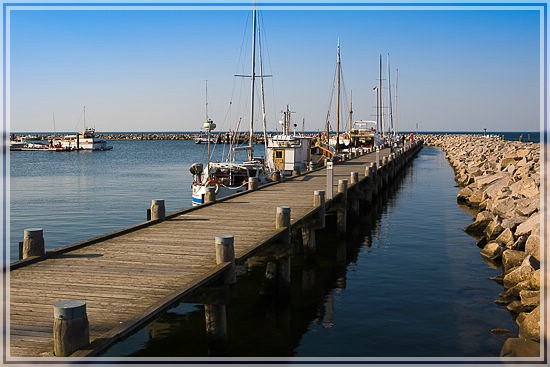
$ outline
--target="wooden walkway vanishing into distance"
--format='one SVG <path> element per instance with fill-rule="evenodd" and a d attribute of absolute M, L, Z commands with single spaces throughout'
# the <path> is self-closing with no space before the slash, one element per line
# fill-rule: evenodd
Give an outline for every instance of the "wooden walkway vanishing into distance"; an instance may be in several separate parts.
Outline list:
<path fill-rule="evenodd" d="M 313 206 L 313 190 L 327 190 L 327 169 L 323 168 L 276 183 L 262 186 L 256 190 L 232 196 L 213 203 L 167 215 L 165 220 L 145 222 L 116 232 L 46 252 L 45 256 L 29 258 L 12 263 L 9 272 L 5 272 L 8 287 L 9 305 L 4 323 L 7 340 L 4 361 L 22 360 L 16 357 L 53 357 L 53 305 L 62 300 L 81 300 L 85 302 L 89 328 L 90 345 L 73 353 L 72 357 L 99 356 L 110 346 L 143 326 L 155 316 L 176 304 L 181 298 L 218 279 L 232 264 L 227 262 L 216 265 L 214 237 L 221 234 L 234 235 L 235 262 L 240 263 L 275 241 L 288 230 L 275 228 L 275 218 L 278 205 L 291 207 L 291 226 L 297 226 L 316 215 L 320 208 Z M 339 179 L 350 179 L 350 172 L 358 172 L 359 183 L 347 186 L 350 191 L 361 184 L 380 185 L 402 167 L 421 147 L 421 143 L 416 143 L 391 155 L 389 149 L 380 150 L 380 161 L 384 160 L 385 165 L 376 168 L 374 177 L 378 177 L 378 181 L 365 176 L 365 168 L 377 159 L 374 152 L 335 164 L 333 168 L 333 198 L 325 201 L 327 211 L 339 198 L 337 187 Z"/>

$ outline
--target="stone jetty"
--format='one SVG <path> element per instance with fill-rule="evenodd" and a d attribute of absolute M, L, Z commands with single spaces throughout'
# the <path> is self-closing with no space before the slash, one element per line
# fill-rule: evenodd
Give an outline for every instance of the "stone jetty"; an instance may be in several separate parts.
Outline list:
<path fill-rule="evenodd" d="M 481 255 L 490 263 L 502 267 L 503 274 L 493 279 L 503 284 L 504 290 L 495 302 L 506 306 L 513 315 L 519 330 L 518 336 L 506 340 L 501 351 L 502 357 L 539 356 L 540 350 L 540 241 L 541 235 L 540 164 L 540 144 L 506 141 L 499 138 L 490 138 L 479 135 L 427 135 L 423 137 L 426 145 L 438 147 L 445 151 L 446 157 L 454 169 L 457 183 L 460 187 L 457 197 L 458 203 L 467 205 L 477 214 L 472 223 L 465 228 L 466 232 L 479 239 L 478 245 L 481 249 Z"/>

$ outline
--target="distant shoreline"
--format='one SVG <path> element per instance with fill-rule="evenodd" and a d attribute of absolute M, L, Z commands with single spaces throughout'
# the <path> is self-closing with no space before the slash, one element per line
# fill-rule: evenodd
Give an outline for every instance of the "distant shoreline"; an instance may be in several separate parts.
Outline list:
<path fill-rule="evenodd" d="M 193 140 L 196 138 L 205 136 L 205 132 L 182 131 L 184 132 L 96 132 L 96 136 L 108 140 L 116 141 L 139 140 Z M 523 134 L 525 141 L 533 141 L 538 142 L 544 133 L 540 131 L 510 132 L 493 132 L 487 131 L 487 134 L 503 136 L 507 140 L 518 140 L 518 135 Z M 27 137 L 30 135 L 35 136 L 41 140 L 51 140 L 54 136 L 58 138 L 71 133 L 65 132 L 12 132 L 9 137 L 16 138 Z M 421 131 L 412 133 L 423 135 L 464 135 L 468 134 L 483 135 L 483 131 L 467 132 L 454 132 L 438 131 L 430 132 Z M 263 142 L 264 138 L 263 133 L 254 133 L 255 142 Z M 322 132 L 316 131 L 305 131 L 303 134 L 307 136 L 315 137 Z M 225 137 L 227 133 L 221 132 L 213 132 L 212 137 Z M 247 139 L 248 133 L 240 133 L 239 140 Z M 399 134 L 409 135 L 410 132 L 399 132 Z M 530 140 L 536 136 L 534 135 L 539 135 L 539 139 Z M 268 132 L 269 135 L 281 132 Z"/>

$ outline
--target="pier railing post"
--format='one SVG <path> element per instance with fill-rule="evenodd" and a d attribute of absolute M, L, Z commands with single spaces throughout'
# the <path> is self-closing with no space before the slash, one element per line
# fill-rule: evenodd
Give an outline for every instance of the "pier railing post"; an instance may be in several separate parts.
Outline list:
<path fill-rule="evenodd" d="M 340 234 L 345 233 L 347 228 L 347 188 L 348 180 L 344 179 L 340 179 L 338 183 L 338 192 L 342 194 L 340 202 L 338 206 L 337 213 L 337 232 Z"/>
<path fill-rule="evenodd" d="M 358 183 L 359 181 L 359 173 L 355 171 L 354 171 L 350 173 L 350 185 L 354 185 Z"/>
<path fill-rule="evenodd" d="M 86 347 L 89 343 L 89 324 L 86 312 L 86 302 L 78 300 L 64 300 L 57 302 L 54 306 L 54 323 L 53 328 L 54 350 L 54 355 L 58 357 L 64 357 L 68 356 L 77 350 Z"/>
<path fill-rule="evenodd" d="M 28 228 L 24 230 L 23 242 L 21 246 L 19 258 L 24 259 L 35 256 L 43 256 L 45 253 L 45 248 L 42 228 Z"/>
<path fill-rule="evenodd" d="M 216 202 L 216 187 L 214 186 L 208 186 L 205 195 L 204 203 L 212 203 Z"/>
<path fill-rule="evenodd" d="M 315 190 L 314 192 L 313 205 L 315 207 L 320 207 L 318 216 L 319 226 L 320 229 L 325 228 L 326 223 L 325 222 L 325 211 L 326 213 L 325 204 L 325 191 L 321 190 Z"/>
<path fill-rule="evenodd" d="M 251 191 L 252 191 L 257 189 L 257 178 L 255 177 L 249 177 L 248 180 L 248 190 Z"/>
<path fill-rule="evenodd" d="M 331 161 L 327 161 L 326 164 L 326 198 L 328 199 L 332 199 L 333 197 L 333 162 Z"/>
<path fill-rule="evenodd" d="M 227 325 L 226 308 L 225 304 L 205 304 L 204 307 L 206 331 L 209 341 L 209 355 L 216 356 L 222 356 L 227 354 Z"/>
<path fill-rule="evenodd" d="M 380 149 L 377 145 L 376 150 L 376 161 L 377 165 L 380 165 Z"/>
<path fill-rule="evenodd" d="M 151 205 L 151 220 L 164 220 L 165 218 L 165 204 L 164 200 L 157 199 L 153 199 Z"/>
<path fill-rule="evenodd" d="M 216 235 L 215 239 L 216 261 L 217 265 L 228 261 L 231 265 L 224 275 L 224 284 L 236 284 L 236 267 L 235 263 L 234 240 L 234 235 Z"/>
<path fill-rule="evenodd" d="M 290 237 L 291 233 L 290 229 L 291 217 L 291 208 L 287 206 L 278 206 L 276 210 L 276 229 L 279 230 L 285 228 L 287 229 L 286 233 L 283 238 L 285 243 L 290 243 Z"/>

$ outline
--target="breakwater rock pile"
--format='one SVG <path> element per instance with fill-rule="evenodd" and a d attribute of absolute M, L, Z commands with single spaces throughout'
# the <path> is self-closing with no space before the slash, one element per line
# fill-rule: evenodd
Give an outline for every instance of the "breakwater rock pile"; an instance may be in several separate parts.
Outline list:
<path fill-rule="evenodd" d="M 446 157 L 455 170 L 456 180 L 461 188 L 457 196 L 458 203 L 467 205 L 478 213 L 473 222 L 465 228 L 466 232 L 479 239 L 478 245 L 481 249 L 481 255 L 490 261 L 502 266 L 503 274 L 493 279 L 503 283 L 504 290 L 495 302 L 506 306 L 514 316 L 519 329 L 518 337 L 507 339 L 501 351 L 501 356 L 539 356 L 540 350 L 540 231 L 541 223 L 540 200 L 540 144 L 507 141 L 475 135 L 426 135 L 424 139 L 425 144 L 441 148 L 446 152 Z"/>

